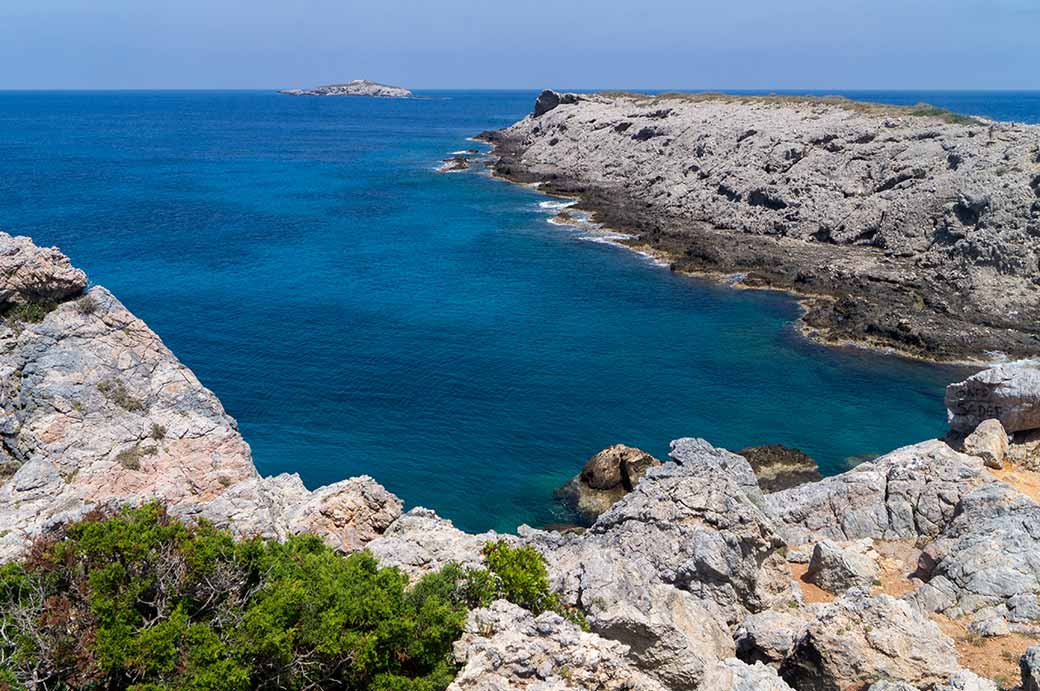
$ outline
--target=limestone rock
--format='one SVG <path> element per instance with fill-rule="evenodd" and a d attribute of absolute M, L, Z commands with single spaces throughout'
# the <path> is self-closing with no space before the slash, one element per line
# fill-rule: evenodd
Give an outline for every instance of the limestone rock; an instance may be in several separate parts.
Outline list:
<path fill-rule="evenodd" d="M 599 689 L 603 691 L 665 691 L 666 687 L 636 670 L 625 657 L 627 649 L 624 645 L 581 630 L 555 613 L 547 612 L 536 617 L 524 609 L 500 599 L 487 608 L 470 612 L 462 638 L 455 643 L 454 656 L 461 668 L 449 691 L 502 691 L 506 689 L 525 689 L 529 691 L 566 691 L 584 689 Z"/>
<path fill-rule="evenodd" d="M 790 488 L 822 479 L 817 463 L 802 451 L 776 444 L 748 447 L 735 452 L 749 461 L 762 491 L 768 493 Z"/>
<path fill-rule="evenodd" d="M 747 616 L 737 629 L 734 635 L 737 657 L 750 664 L 758 662 L 777 666 L 786 658 L 800 638 L 807 623 L 804 616 L 772 610 L 767 610 Z"/>
<path fill-rule="evenodd" d="M 816 614 L 792 652 L 780 667 L 780 675 L 792 686 L 802 691 L 851 691 L 881 680 L 900 681 L 916 686 L 926 687 L 947 682 L 960 671 L 957 655 L 952 641 L 933 623 L 908 604 L 887 595 L 870 596 L 866 590 L 854 589 L 833 603 L 817 608 Z"/>
<path fill-rule="evenodd" d="M 503 539 L 513 542 L 517 541 L 515 536 L 498 534 L 491 532 L 476 535 L 466 533 L 454 527 L 451 521 L 442 518 L 432 511 L 419 506 L 407 512 L 389 526 L 382 535 L 369 543 L 367 547 L 383 566 L 399 568 L 414 579 L 439 569 L 451 562 L 467 568 L 481 568 L 485 566 L 481 555 L 484 545 L 488 542 Z"/>
<path fill-rule="evenodd" d="M 1034 631 L 1040 622 L 1040 606 L 1037 601 L 1040 590 L 1040 505 L 1003 483 L 990 483 L 961 498 L 956 516 L 937 539 L 925 548 L 920 559 L 919 572 L 926 583 L 909 598 L 926 611 L 940 611 L 953 618 L 970 615 L 978 622 L 994 619 L 1010 622 L 1010 630 Z"/>
<path fill-rule="evenodd" d="M 805 576 L 808 581 L 831 593 L 840 594 L 851 588 L 857 587 L 869 589 L 877 578 L 879 571 L 877 554 L 873 549 L 872 540 L 866 539 L 842 544 L 829 540 L 823 540 L 816 544 Z"/>
<path fill-rule="evenodd" d="M 765 499 L 771 516 L 788 542 L 796 545 L 826 539 L 841 541 L 869 538 L 890 540 L 897 539 L 935 538 L 953 517 L 955 508 L 960 498 L 982 484 L 992 481 L 985 472 L 980 459 L 956 452 L 942 441 L 932 440 L 899 449 L 844 473 L 823 480 L 767 495 Z"/>
<path fill-rule="evenodd" d="M 1040 428 L 1040 366 L 1032 362 L 1000 365 L 984 370 L 959 383 L 950 384 L 946 390 L 945 402 L 949 412 L 949 422 L 952 429 L 965 433 L 970 432 L 987 420 L 997 419 L 1007 433 L 1011 433 Z"/>
<path fill-rule="evenodd" d="M 734 658 L 730 658 L 715 663 L 706 673 L 705 681 L 700 688 L 706 691 L 792 691 L 790 686 L 779 677 L 774 669 L 760 663 L 748 664 Z"/>
<path fill-rule="evenodd" d="M 29 237 L 15 237 L 0 231 L 0 307 L 39 301 L 59 302 L 81 294 L 87 285 L 87 277 L 83 271 L 72 266 L 68 258 L 55 247 L 47 248 L 37 247 Z"/>
<path fill-rule="evenodd" d="M 1009 442 L 1007 435 L 999 420 L 991 419 L 981 422 L 965 440 L 963 446 L 966 454 L 981 458 L 987 467 L 998 469 L 1004 468 L 1004 460 L 1008 452 Z"/>
<path fill-rule="evenodd" d="M 1020 660 L 1020 664 L 1022 685 L 1022 691 L 1040 691 L 1040 646 L 1033 646 L 1027 650 Z"/>
<path fill-rule="evenodd" d="M 999 691 L 996 683 L 991 680 L 985 679 L 967 670 L 962 669 L 947 682 L 930 686 L 928 691 Z M 872 684 L 867 691 L 918 691 L 917 687 L 905 682 L 895 681 L 882 681 Z"/>
<path fill-rule="evenodd" d="M 1037 126 L 953 116 L 927 109 L 786 96 L 582 94 L 576 103 L 566 105 L 568 94 L 541 94 L 534 114 L 486 138 L 494 143 L 498 175 L 520 182 L 545 182 L 547 192 L 576 195 L 606 223 L 673 257 L 675 270 L 739 277 L 746 285 L 775 287 L 833 298 L 807 301 L 806 327 L 828 341 L 853 340 L 952 358 L 998 350 L 1014 357 L 1037 354 L 1040 308 L 1035 281 L 1040 260 L 1040 220 L 1037 216 Z"/>
<path fill-rule="evenodd" d="M 558 495 L 570 504 L 586 520 L 592 521 L 630 491 L 649 468 L 661 465 L 660 461 L 642 450 L 619 444 L 607 448 L 590 458 L 579 474 L 558 491 Z"/>

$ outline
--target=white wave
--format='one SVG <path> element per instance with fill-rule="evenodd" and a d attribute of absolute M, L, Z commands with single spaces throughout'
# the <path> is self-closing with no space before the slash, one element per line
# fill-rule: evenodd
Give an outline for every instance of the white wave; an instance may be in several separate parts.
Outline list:
<path fill-rule="evenodd" d="M 565 201 L 543 201 L 538 204 L 539 208 L 546 210 L 562 210 L 573 206 L 577 204 L 577 200 L 567 200 Z"/>
<path fill-rule="evenodd" d="M 474 156 L 479 154 L 479 152 L 472 150 L 457 150 L 451 152 L 450 155 L 472 155 Z"/>

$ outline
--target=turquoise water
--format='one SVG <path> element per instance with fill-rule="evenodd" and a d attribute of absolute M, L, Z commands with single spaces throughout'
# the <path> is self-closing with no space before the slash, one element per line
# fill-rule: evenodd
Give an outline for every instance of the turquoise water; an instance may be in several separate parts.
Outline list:
<path fill-rule="evenodd" d="M 411 505 L 427 505 L 472 530 L 567 519 L 552 501 L 552 490 L 574 474 L 588 456 L 611 443 L 627 442 L 663 456 L 671 438 L 694 434 L 731 448 L 774 442 L 803 448 L 828 472 L 843 470 L 850 456 L 880 452 L 944 432 L 943 386 L 962 372 L 849 349 L 826 349 L 803 340 L 792 326 L 798 305 L 782 294 L 733 290 L 672 274 L 637 255 L 548 224 L 543 195 L 475 174 L 443 175 L 433 168 L 449 152 L 471 146 L 468 135 L 512 122 L 531 109 L 533 92 L 432 93 L 427 100 L 308 99 L 249 92 L 134 92 L 126 93 L 0 93 L 0 227 L 60 247 L 153 327 L 237 418 L 263 473 L 297 471 L 311 487 L 361 473 L 371 474 Z M 923 101 L 998 117 L 1038 120 L 1038 94 L 892 94 L 886 100 Z"/>

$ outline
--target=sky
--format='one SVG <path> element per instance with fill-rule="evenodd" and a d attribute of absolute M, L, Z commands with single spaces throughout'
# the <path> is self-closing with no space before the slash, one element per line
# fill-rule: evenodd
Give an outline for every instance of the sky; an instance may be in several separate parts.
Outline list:
<path fill-rule="evenodd" d="M 316 85 L 365 78 L 415 89 L 641 88 L 646 89 L 1040 89 L 1040 0 L 498 0 L 0 0 L 0 89 L 260 89 Z"/>

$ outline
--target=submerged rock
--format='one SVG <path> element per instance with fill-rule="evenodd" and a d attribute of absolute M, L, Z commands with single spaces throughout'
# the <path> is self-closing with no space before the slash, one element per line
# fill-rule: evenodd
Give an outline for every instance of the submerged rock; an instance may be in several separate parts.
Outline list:
<path fill-rule="evenodd" d="M 790 488 L 822 479 L 818 466 L 814 460 L 802 451 L 776 444 L 748 447 L 735 452 L 747 459 L 757 478 L 762 491 L 768 493 Z"/>
<path fill-rule="evenodd" d="M 1029 363 L 1000 365 L 984 370 L 959 383 L 950 384 L 946 389 L 945 402 L 949 412 L 949 422 L 952 429 L 964 433 L 973 431 L 986 420 L 997 419 L 1008 433 L 1012 433 L 1040 428 L 1040 365 Z"/>

